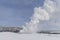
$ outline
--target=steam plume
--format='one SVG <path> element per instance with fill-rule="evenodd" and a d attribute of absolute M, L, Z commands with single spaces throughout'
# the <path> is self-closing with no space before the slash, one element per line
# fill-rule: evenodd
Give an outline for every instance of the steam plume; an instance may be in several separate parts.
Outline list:
<path fill-rule="evenodd" d="M 50 14 L 54 12 L 55 10 L 55 3 L 53 1 L 49 0 L 45 0 L 43 7 L 36 7 L 34 8 L 34 12 L 32 16 L 30 21 L 26 23 L 26 25 L 22 27 L 25 28 L 21 31 L 28 32 L 32 32 L 30 33 L 34 32 L 37 32 L 38 30 L 38 24 L 40 23 L 40 19 L 41 20 L 45 21 L 43 20 L 49 20 L 50 18 Z"/>

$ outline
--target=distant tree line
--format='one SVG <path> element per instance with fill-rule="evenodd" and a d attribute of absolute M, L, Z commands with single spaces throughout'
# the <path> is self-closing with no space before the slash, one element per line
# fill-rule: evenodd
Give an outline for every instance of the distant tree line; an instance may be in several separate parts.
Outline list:
<path fill-rule="evenodd" d="M 51 31 L 41 31 L 36 33 L 38 33 L 49 34 L 60 34 L 60 30 L 53 30 Z"/>
<path fill-rule="evenodd" d="M 13 32 L 17 33 L 21 31 L 19 30 L 22 30 L 22 28 L 18 27 L 0 27 L 0 32 Z"/>

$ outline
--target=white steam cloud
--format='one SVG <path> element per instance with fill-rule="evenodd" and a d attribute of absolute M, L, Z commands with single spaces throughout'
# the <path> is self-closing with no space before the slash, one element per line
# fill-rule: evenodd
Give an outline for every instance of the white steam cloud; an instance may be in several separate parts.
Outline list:
<path fill-rule="evenodd" d="M 38 30 L 38 26 L 41 20 L 45 21 L 43 20 L 49 20 L 51 15 L 49 14 L 51 14 L 55 11 L 56 7 L 55 6 L 55 2 L 50 0 L 45 0 L 43 7 L 35 7 L 34 10 L 34 14 L 32 16 L 30 21 L 26 23 L 26 25 L 22 27 L 25 28 L 21 31 L 26 32 L 32 32 L 30 33 L 34 32 L 37 32 Z"/>

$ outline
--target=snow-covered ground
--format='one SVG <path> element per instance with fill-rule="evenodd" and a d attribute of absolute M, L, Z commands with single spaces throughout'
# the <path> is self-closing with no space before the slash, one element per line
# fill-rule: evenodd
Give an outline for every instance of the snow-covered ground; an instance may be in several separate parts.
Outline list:
<path fill-rule="evenodd" d="M 60 34 L 40 34 L 40 40 L 60 40 Z"/>
<path fill-rule="evenodd" d="M 39 34 L 35 33 L 31 34 L 25 34 L 13 33 L 7 32 L 3 32 L 1 33 L 0 34 L 0 40 L 60 40 L 60 34 Z"/>

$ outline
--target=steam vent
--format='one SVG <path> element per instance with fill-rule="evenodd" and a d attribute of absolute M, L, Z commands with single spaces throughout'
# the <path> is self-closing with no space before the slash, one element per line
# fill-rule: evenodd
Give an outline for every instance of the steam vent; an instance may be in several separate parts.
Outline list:
<path fill-rule="evenodd" d="M 12 32 L 17 33 L 21 31 L 23 29 L 19 27 L 0 27 L 0 32 Z"/>

